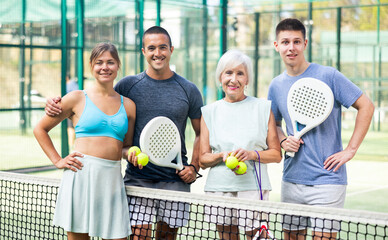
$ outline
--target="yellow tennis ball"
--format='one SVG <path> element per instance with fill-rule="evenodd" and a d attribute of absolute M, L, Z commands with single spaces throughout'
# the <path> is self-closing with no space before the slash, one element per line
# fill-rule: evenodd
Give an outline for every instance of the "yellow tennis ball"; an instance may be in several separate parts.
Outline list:
<path fill-rule="evenodd" d="M 247 169 L 247 166 L 244 162 L 240 162 L 238 163 L 239 167 L 235 172 L 235 173 L 240 175 L 245 173 Z"/>
<path fill-rule="evenodd" d="M 149 160 L 148 155 L 144 153 L 139 153 L 137 156 L 137 160 L 138 164 L 143 166 L 144 167 L 148 164 Z"/>
<path fill-rule="evenodd" d="M 141 153 L 141 152 L 140 148 L 136 146 L 133 146 L 129 148 L 128 153 L 129 154 L 134 151 L 135 151 L 135 154 L 136 156 Z"/>
<path fill-rule="evenodd" d="M 234 156 L 231 156 L 227 157 L 227 158 L 225 162 L 226 166 L 230 169 L 232 169 L 236 168 L 236 167 L 238 164 L 239 163 L 237 158 Z"/>

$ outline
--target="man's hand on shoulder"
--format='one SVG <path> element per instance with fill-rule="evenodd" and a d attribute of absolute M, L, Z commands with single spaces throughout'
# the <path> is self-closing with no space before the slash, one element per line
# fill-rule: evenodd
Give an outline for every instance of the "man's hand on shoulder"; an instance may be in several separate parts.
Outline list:
<path fill-rule="evenodd" d="M 57 104 L 61 101 L 61 97 L 57 96 L 59 97 L 52 98 L 48 98 L 46 102 L 45 113 L 49 116 L 54 117 L 58 115 L 62 112 L 62 110 L 59 104 Z"/>

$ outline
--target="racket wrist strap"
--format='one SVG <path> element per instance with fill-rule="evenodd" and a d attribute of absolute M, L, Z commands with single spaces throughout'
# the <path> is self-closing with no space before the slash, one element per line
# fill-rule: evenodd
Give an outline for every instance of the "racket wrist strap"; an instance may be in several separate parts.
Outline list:
<path fill-rule="evenodd" d="M 194 167 L 193 168 L 197 175 L 196 178 L 199 178 L 203 176 L 201 175 L 193 164 L 189 164 L 188 166 Z"/>
<path fill-rule="evenodd" d="M 286 137 L 280 141 L 280 146 L 282 149 L 282 143 L 287 140 L 287 137 Z"/>
<path fill-rule="evenodd" d="M 254 150 L 254 152 L 255 152 L 257 156 L 256 161 L 258 161 L 260 164 L 261 157 L 260 159 L 260 155 L 258 151 Z"/>
<path fill-rule="evenodd" d="M 260 196 L 260 200 L 263 200 L 262 188 L 261 183 L 261 162 L 260 162 L 261 160 L 260 155 L 258 151 L 254 150 L 257 155 L 258 158 L 257 159 L 259 167 L 259 176 L 257 173 L 256 164 L 253 165 L 254 167 L 255 172 L 257 180 L 259 186 Z"/>

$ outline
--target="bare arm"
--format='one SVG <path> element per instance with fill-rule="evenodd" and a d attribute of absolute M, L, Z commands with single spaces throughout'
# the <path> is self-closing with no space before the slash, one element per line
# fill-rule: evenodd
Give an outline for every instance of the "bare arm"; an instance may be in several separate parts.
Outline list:
<path fill-rule="evenodd" d="M 334 168 L 334 172 L 338 170 L 341 166 L 352 159 L 356 153 L 364 138 L 369 128 L 370 124 L 374 111 L 374 106 L 373 104 L 366 95 L 362 94 L 356 101 L 352 106 L 358 110 L 355 122 L 355 125 L 353 133 L 347 146 L 343 151 L 334 154 L 327 158 L 324 163 L 324 168 L 328 170 Z"/>
<path fill-rule="evenodd" d="M 73 92 L 65 96 L 61 105 L 63 110 L 58 116 L 52 117 L 47 115 L 43 116 L 43 117 L 35 127 L 33 132 L 38 142 L 42 148 L 45 153 L 55 166 L 60 169 L 68 168 L 74 171 L 77 169 L 81 169 L 82 163 L 73 157 L 78 156 L 83 156 L 79 153 L 72 153 L 63 159 L 59 154 L 55 148 L 53 143 L 48 133 L 51 129 L 58 125 L 60 122 L 69 117 L 73 114 L 72 107 L 78 102 L 77 93 Z"/>
<path fill-rule="evenodd" d="M 200 119 L 191 119 L 191 123 L 194 131 L 195 133 L 195 137 L 193 145 L 193 150 L 192 155 L 191 164 L 194 165 L 198 172 L 199 168 L 199 158 L 200 140 Z"/>
<path fill-rule="evenodd" d="M 223 161 L 226 157 L 228 153 L 212 153 L 212 152 L 209 141 L 209 131 L 202 115 L 200 122 L 201 126 L 200 131 L 201 131 L 200 136 L 200 148 L 199 165 L 202 169 L 206 169 L 207 168 L 212 167 Z"/>
<path fill-rule="evenodd" d="M 281 121 L 277 121 L 276 123 L 277 129 L 278 138 L 281 144 L 279 145 L 287 152 L 298 152 L 300 145 L 300 144 L 304 144 L 304 143 L 302 138 L 298 139 L 291 135 L 287 137 L 284 132 L 282 127 L 282 123 Z"/>
<path fill-rule="evenodd" d="M 287 137 L 284 132 L 282 126 L 282 122 L 280 121 L 276 121 L 276 128 L 278 136 L 279 141 L 280 141 Z"/>
<path fill-rule="evenodd" d="M 197 176 L 196 172 L 200 171 L 199 170 L 199 149 L 200 129 L 200 119 L 191 119 L 191 124 L 193 128 L 195 135 L 195 139 L 194 139 L 192 156 L 191 163 L 194 167 L 195 168 L 194 170 L 192 166 L 185 167 L 182 171 L 178 172 L 178 174 L 183 181 L 187 183 L 190 183 L 196 180 Z"/>
<path fill-rule="evenodd" d="M 268 126 L 267 143 L 268 149 L 263 151 L 259 151 L 260 157 L 260 159 L 262 163 L 269 163 L 274 162 L 278 163 L 280 162 L 282 158 L 281 149 L 279 142 L 278 131 L 273 113 L 271 110 Z"/>
<path fill-rule="evenodd" d="M 122 156 L 124 159 L 128 159 L 128 150 L 131 145 L 132 147 L 133 142 L 134 128 L 136 117 L 136 107 L 135 103 L 131 100 L 127 98 L 124 98 L 124 105 L 127 113 L 128 123 L 128 130 L 125 136 L 123 143 Z"/>

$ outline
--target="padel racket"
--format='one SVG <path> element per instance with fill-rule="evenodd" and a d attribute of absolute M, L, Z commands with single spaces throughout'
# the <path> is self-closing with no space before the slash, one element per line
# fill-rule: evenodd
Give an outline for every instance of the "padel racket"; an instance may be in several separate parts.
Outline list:
<path fill-rule="evenodd" d="M 289 116 L 290 116 L 295 137 L 299 139 L 307 132 L 322 123 L 330 114 L 332 110 L 334 102 L 334 96 L 329 86 L 320 80 L 313 78 L 301 78 L 292 85 L 288 93 L 287 100 L 287 105 Z M 293 152 L 287 152 L 287 156 L 293 157 L 295 153 Z"/>
<path fill-rule="evenodd" d="M 159 166 L 166 167 L 174 168 L 180 170 L 184 169 L 181 154 L 181 142 L 180 135 L 178 129 L 172 120 L 166 117 L 160 116 L 156 117 L 149 121 L 143 129 L 141 133 L 139 141 L 141 150 L 149 156 L 149 160 L 154 164 Z"/>

